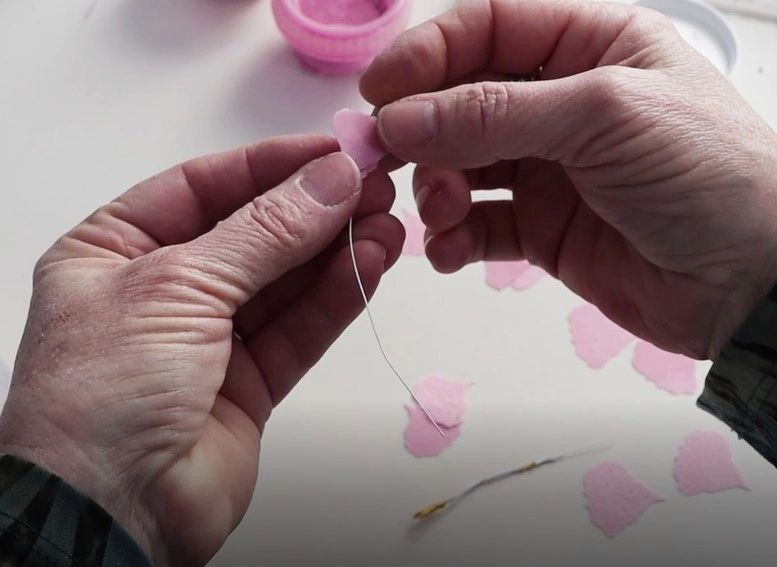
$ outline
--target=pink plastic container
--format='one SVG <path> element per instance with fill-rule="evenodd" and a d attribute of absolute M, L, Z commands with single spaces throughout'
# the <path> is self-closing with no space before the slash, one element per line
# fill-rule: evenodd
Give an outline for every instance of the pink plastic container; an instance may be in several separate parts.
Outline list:
<path fill-rule="evenodd" d="M 358 73 L 365 69 L 376 55 L 391 44 L 396 37 L 406 28 L 410 14 L 410 0 L 273 0 L 272 5 L 274 16 L 282 33 L 304 63 L 320 73 L 337 75 Z"/>

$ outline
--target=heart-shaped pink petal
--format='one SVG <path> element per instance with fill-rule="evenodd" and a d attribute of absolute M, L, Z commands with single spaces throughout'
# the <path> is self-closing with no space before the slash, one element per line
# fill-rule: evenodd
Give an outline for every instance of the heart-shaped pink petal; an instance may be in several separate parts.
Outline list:
<path fill-rule="evenodd" d="M 617 462 L 604 462 L 585 472 L 583 481 L 586 506 L 591 522 L 608 537 L 613 538 L 635 522 L 654 504 L 663 500 L 641 483 L 635 480 L 624 466 Z"/>
<path fill-rule="evenodd" d="M 688 496 L 706 493 L 713 493 L 734 488 L 748 489 L 738 469 L 733 461 L 730 446 L 726 438 L 720 433 L 709 431 L 695 431 L 685 437 L 678 451 L 675 461 L 673 472 L 679 491 Z"/>
<path fill-rule="evenodd" d="M 585 304 L 575 309 L 570 313 L 568 321 L 571 335 L 571 339 L 577 355 L 592 369 L 599 369 L 616 356 L 630 343 L 634 340 L 634 336 L 606 318 L 596 307 L 590 304 Z"/>
<path fill-rule="evenodd" d="M 686 357 L 664 351 L 645 341 L 638 341 L 634 351 L 632 364 L 634 369 L 661 389 L 676 395 L 684 394 L 689 395 L 696 393 L 697 386 L 695 362 Z"/>
<path fill-rule="evenodd" d="M 404 432 L 404 444 L 408 452 L 416 457 L 434 457 L 439 455 L 453 444 L 459 437 L 461 433 L 460 426 L 449 428 L 443 428 L 446 437 L 442 437 L 434 426 L 420 408 L 414 406 L 405 408 L 408 414 L 408 423 Z"/>
<path fill-rule="evenodd" d="M 486 283 L 495 290 L 500 291 L 508 287 L 511 287 L 517 290 L 525 290 L 530 288 L 546 275 L 543 270 L 524 261 L 516 262 L 486 262 Z"/>
<path fill-rule="evenodd" d="M 404 255 L 422 257 L 425 255 L 425 249 L 424 240 L 426 227 L 419 217 L 403 209 L 403 223 L 406 233 L 406 237 L 402 253 Z"/>
<path fill-rule="evenodd" d="M 376 118 L 347 109 L 342 109 L 333 116 L 332 127 L 333 132 L 340 145 L 341 150 L 349 155 L 357 165 L 364 177 L 375 170 L 380 162 L 387 154 L 380 141 L 378 134 Z"/>
<path fill-rule="evenodd" d="M 467 394 L 471 384 L 452 382 L 438 376 L 431 376 L 423 379 L 414 387 L 414 393 L 422 405 L 427 409 L 438 425 L 450 428 L 463 423 L 468 403 Z"/>

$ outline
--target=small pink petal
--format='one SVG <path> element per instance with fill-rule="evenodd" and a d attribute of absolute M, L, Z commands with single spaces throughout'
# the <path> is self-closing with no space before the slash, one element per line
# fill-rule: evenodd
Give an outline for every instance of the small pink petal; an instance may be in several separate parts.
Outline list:
<path fill-rule="evenodd" d="M 592 468 L 585 473 L 583 481 L 586 506 L 591 522 L 608 537 L 613 538 L 635 522 L 654 504 L 663 500 L 641 483 L 635 480 L 621 463 L 613 462 L 606 462 Z"/>
<path fill-rule="evenodd" d="M 421 380 L 414 388 L 414 393 L 422 405 L 426 408 L 437 423 L 443 427 L 454 427 L 463 423 L 468 403 L 467 394 L 471 384 L 466 384 L 451 382 L 436 376 L 431 376 Z"/>
<path fill-rule="evenodd" d="M 339 143 L 342 151 L 351 156 L 364 176 L 375 170 L 380 162 L 387 154 L 379 139 L 377 128 L 377 118 L 349 110 L 343 109 L 336 113 L 333 118 L 332 127 L 333 132 Z"/>
<path fill-rule="evenodd" d="M 518 276 L 512 284 L 513 288 L 519 291 L 527 290 L 532 287 L 548 274 L 545 271 L 538 267 L 529 264 L 528 268 L 523 273 Z"/>
<path fill-rule="evenodd" d="M 587 363 L 590 368 L 599 369 L 612 359 L 616 357 L 635 337 L 608 319 L 594 306 L 590 304 L 585 304 L 573 310 L 569 316 L 569 324 L 572 342 L 578 357 Z"/>
<path fill-rule="evenodd" d="M 734 463 L 728 441 L 724 436 L 717 432 L 703 431 L 695 431 L 685 437 L 678 451 L 675 461 L 673 472 L 679 491 L 688 496 L 706 493 L 713 493 L 734 488 L 748 489 L 739 471 Z"/>
<path fill-rule="evenodd" d="M 486 274 L 486 283 L 495 290 L 500 291 L 510 286 L 516 278 L 523 271 L 519 262 L 485 262 Z"/>
<path fill-rule="evenodd" d="M 419 217 L 403 210 L 403 222 L 406 232 L 406 238 L 402 253 L 403 255 L 424 257 L 425 253 L 425 248 L 424 239 L 426 228 L 424 224 Z"/>
<path fill-rule="evenodd" d="M 517 262 L 486 262 L 486 283 L 495 290 L 500 291 L 508 287 L 512 287 L 518 290 L 524 290 L 530 288 L 545 275 L 544 271 L 524 261 Z"/>
<path fill-rule="evenodd" d="M 664 351 L 644 341 L 638 341 L 634 351 L 632 365 L 635 370 L 652 382 L 659 388 L 676 395 L 684 394 L 691 395 L 696 392 L 697 384 L 695 373 L 695 362 L 686 357 Z"/>
<path fill-rule="evenodd" d="M 419 407 L 405 408 L 408 414 L 408 424 L 404 432 L 404 444 L 409 453 L 416 457 L 432 457 L 437 456 L 450 447 L 459 437 L 461 433 L 460 426 L 449 428 L 444 428 L 445 436 L 443 438 Z"/>

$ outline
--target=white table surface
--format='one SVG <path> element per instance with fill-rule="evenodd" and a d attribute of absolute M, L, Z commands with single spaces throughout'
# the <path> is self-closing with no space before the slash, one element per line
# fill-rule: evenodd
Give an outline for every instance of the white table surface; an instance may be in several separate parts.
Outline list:
<path fill-rule="evenodd" d="M 777 557 L 774 522 L 777 512 L 777 472 L 715 419 L 695 408 L 695 396 L 673 397 L 655 388 L 630 368 L 630 348 L 601 371 L 590 371 L 574 354 L 568 338 L 566 315 L 582 302 L 549 277 L 529 291 L 496 293 L 485 286 L 482 267 L 472 267 L 455 276 L 437 276 L 422 258 L 404 258 L 384 281 L 373 306 L 389 352 L 410 380 L 435 372 L 474 381 L 471 409 L 459 440 L 438 459 L 415 460 L 402 447 L 406 396 L 382 364 L 365 320 L 361 318 L 270 420 L 265 439 L 260 484 L 248 515 L 213 565 L 624 565 L 749 565 Z M 0 160 L 3 174 L 0 237 L 2 276 L 0 280 L 0 358 L 12 362 L 25 321 L 33 263 L 54 239 L 92 211 L 138 181 L 184 159 L 284 133 L 327 130 L 332 112 L 346 106 L 363 108 L 353 78 L 326 79 L 302 72 L 272 24 L 268 0 L 101 0 L 88 20 L 83 17 L 92 0 L 12 0 L 0 3 Z M 603 459 L 621 460 L 635 476 L 666 499 L 615 540 L 608 540 L 590 524 L 584 507 L 581 478 L 585 470 Z M 671 474 L 674 453 L 683 436 L 695 428 L 725 432 L 751 492 L 737 490 L 688 498 L 678 493 Z M 741 60 L 732 80 L 773 126 L 777 126 L 777 26 L 732 16 L 741 41 Z M 483 491 L 452 513 L 420 530 L 411 529 L 410 514 L 418 508 L 475 480 L 515 464 L 602 442 L 614 445 L 607 454 L 575 460 Z M 449 6 L 452 0 L 418 0 L 413 19 L 420 22 Z M 399 207 L 412 207 L 409 171 L 398 172 Z M 707 365 L 698 364 L 699 385 Z"/>

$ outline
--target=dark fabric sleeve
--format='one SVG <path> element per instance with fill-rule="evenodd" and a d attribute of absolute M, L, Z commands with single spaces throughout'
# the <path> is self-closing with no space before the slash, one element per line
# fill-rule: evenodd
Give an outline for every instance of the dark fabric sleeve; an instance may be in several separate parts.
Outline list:
<path fill-rule="evenodd" d="M 698 401 L 699 407 L 718 417 L 774 465 L 777 466 L 777 286 L 756 309 L 736 334 L 729 342 L 713 365 L 707 377 L 704 390 Z"/>
<path fill-rule="evenodd" d="M 4 567 L 109 567 L 150 567 L 150 562 L 135 543 L 107 512 L 54 475 L 28 462 L 10 455 L 1 455 L 0 460 L 0 564 Z"/>

